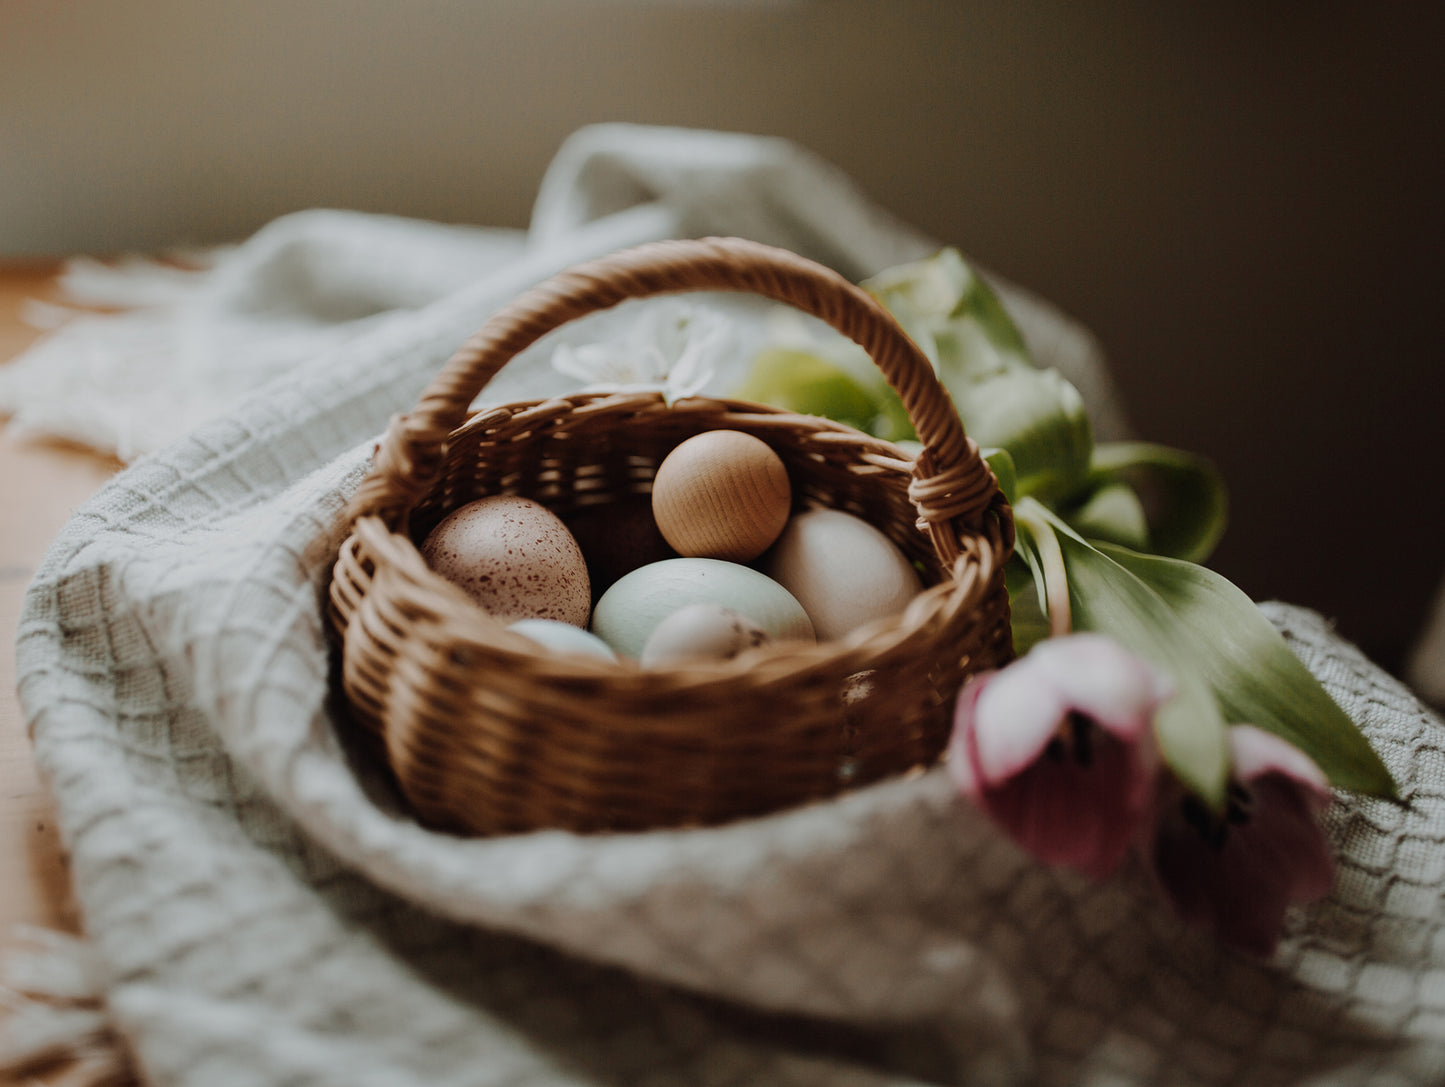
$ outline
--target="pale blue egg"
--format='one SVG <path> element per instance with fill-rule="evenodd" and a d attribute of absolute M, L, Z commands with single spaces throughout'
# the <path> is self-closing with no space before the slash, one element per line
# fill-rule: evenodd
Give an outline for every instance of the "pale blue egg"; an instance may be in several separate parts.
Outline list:
<path fill-rule="evenodd" d="M 614 662 L 617 658 L 613 650 L 600 638 L 586 630 L 571 624 L 555 620 L 529 618 L 509 624 L 508 629 L 524 636 L 546 649 L 559 653 L 574 653 Z"/>
<path fill-rule="evenodd" d="M 605 592 L 593 609 L 591 629 L 621 656 L 637 659 L 657 623 L 687 605 L 702 603 L 722 605 L 746 617 L 775 641 L 815 639 L 813 626 L 801 604 L 781 585 L 756 570 L 740 564 L 709 558 L 674 558 L 646 565 L 624 576 Z"/>

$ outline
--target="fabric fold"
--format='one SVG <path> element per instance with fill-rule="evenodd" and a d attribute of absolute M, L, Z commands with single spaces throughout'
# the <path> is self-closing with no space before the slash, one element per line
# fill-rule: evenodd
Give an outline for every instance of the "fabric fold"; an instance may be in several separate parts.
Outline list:
<path fill-rule="evenodd" d="M 1347 1084 L 1445 1062 L 1445 934 L 1437 906 L 1445 887 L 1445 739 L 1440 722 L 1307 611 L 1274 605 L 1267 612 L 1299 655 L 1377 745 L 1411 800 L 1408 808 L 1347 799 L 1330 819 L 1344 874 L 1328 902 L 1295 914 L 1275 962 L 1241 960 L 1181 926 L 1132 869 L 1100 884 L 1035 864 L 956 798 L 941 770 L 879 784 L 825 803 L 711 829 L 584 837 L 557 832 L 467 841 L 421 828 L 399 803 L 385 771 L 337 713 L 321 598 L 345 526 L 340 517 L 387 417 L 410 406 L 448 354 L 513 294 L 569 263 L 654 237 L 718 230 L 811 249 L 867 273 L 922 243 L 814 159 L 777 141 L 606 126 L 570 141 L 543 184 L 533 235 L 430 301 L 404 306 L 384 283 L 341 288 L 312 325 L 336 333 L 213 418 L 124 471 L 66 525 L 29 590 L 17 640 L 21 698 L 57 807 L 110 1017 L 150 1083 L 182 1085 L 427 1083 L 432 1084 Z M 1109 389 L 1092 339 L 1050 308 L 1011 296 L 1028 339 Z M 504 400 L 551 393 L 564 379 L 537 348 L 506 367 L 483 397 Z M 295 304 L 259 288 L 234 294 L 264 313 Z M 337 283 L 314 266 L 315 299 Z M 296 268 L 280 253 L 255 267 Z"/>

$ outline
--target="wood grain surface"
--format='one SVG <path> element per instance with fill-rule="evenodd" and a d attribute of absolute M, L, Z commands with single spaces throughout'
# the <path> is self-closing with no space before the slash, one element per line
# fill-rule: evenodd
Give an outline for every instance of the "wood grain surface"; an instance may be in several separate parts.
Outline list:
<path fill-rule="evenodd" d="M 788 472 L 779 456 L 759 437 L 738 431 L 716 430 L 694 435 L 668 454 L 657 470 L 652 501 L 657 524 L 667 542 L 683 556 L 710 557 L 744 564 L 758 557 L 777 539 L 789 517 L 792 497 Z"/>
<path fill-rule="evenodd" d="M 51 800 L 38 774 L 15 692 L 15 633 L 25 591 L 48 546 L 75 508 L 120 467 L 118 461 L 75 446 L 20 435 L 6 422 L 0 424 L 0 592 L 0 944 L 17 924 L 35 924 L 78 931 L 80 921 L 70 899 L 64 849 L 56 828 Z M 55 300 L 57 266 L 51 262 L 21 265 L 0 264 L 0 364 L 7 363 L 41 335 L 22 320 L 26 299 Z"/>

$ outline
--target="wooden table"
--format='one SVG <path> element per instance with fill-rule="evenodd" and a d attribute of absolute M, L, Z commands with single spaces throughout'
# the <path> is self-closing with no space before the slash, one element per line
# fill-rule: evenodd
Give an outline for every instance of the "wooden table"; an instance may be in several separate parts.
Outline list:
<path fill-rule="evenodd" d="M 0 422 L 0 947 L 5 943 L 13 925 L 23 922 L 77 931 L 80 923 L 71 902 L 64 852 L 55 828 L 52 804 L 36 770 L 15 691 L 15 632 L 26 588 L 48 546 L 75 508 L 121 467 L 119 461 L 64 443 L 19 437 Z M 21 312 L 26 299 L 55 300 L 57 264 L 0 265 L 0 365 L 12 359 L 41 334 L 22 323 Z"/>

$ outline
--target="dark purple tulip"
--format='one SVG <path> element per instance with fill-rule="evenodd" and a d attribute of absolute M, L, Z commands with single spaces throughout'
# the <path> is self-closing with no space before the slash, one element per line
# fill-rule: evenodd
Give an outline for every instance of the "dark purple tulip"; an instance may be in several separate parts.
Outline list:
<path fill-rule="evenodd" d="M 959 695 L 947 766 L 957 788 L 1033 855 L 1046 862 L 1073 867 L 1099 879 L 1117 867 L 1135 840 L 1154 796 L 1158 762 L 1150 724 L 1155 711 L 1171 692 L 1167 681 L 1151 666 L 1100 634 L 1077 634 L 1049 639 L 1006 668 L 971 680 Z"/>
<path fill-rule="evenodd" d="M 1213 812 L 1195 797 L 1176 788 L 1165 794 L 1149 855 L 1159 883 L 1181 917 L 1228 944 L 1258 956 L 1270 956 L 1277 946 L 1287 909 L 1293 904 L 1312 902 L 1330 893 L 1335 869 L 1330 848 L 1317 819 L 1330 800 L 1328 781 L 1312 760 L 1284 740 L 1250 725 L 1235 725 L 1229 733 L 1233 770 L 1225 811 Z"/>

